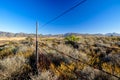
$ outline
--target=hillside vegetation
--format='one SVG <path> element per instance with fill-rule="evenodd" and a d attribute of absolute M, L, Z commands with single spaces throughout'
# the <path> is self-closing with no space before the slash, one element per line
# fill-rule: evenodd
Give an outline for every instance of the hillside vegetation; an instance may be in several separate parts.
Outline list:
<path fill-rule="evenodd" d="M 39 71 L 38 75 L 36 74 L 35 65 L 35 42 L 34 38 L 28 37 L 23 40 L 13 41 L 6 40 L 3 44 L 3 41 L 0 41 L 0 80 L 120 80 L 120 37 L 116 37 L 112 36 L 111 37 L 99 36 L 76 36 L 72 35 L 72 36 L 63 37 L 61 38 L 57 37 L 53 38 L 39 38 L 38 45 L 39 60 L 39 64 L 38 65 Z"/>

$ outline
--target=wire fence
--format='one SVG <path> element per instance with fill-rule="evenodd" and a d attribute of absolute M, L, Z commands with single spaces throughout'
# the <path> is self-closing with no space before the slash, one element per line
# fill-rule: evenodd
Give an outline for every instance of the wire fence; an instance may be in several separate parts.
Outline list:
<path fill-rule="evenodd" d="M 52 47 L 51 47 L 44 43 L 41 44 L 49 48 L 50 49 L 54 50 L 61 54 L 61 55 L 66 56 L 74 60 L 82 63 L 94 69 L 96 69 L 102 72 L 115 77 L 119 79 L 120 79 L 120 77 L 119 77 L 115 75 L 110 73 L 103 70 L 101 70 L 97 68 L 96 67 L 91 65 L 87 63 L 82 61 L 83 60 L 77 59 L 67 54 L 65 54 L 65 53 L 58 50 Z M 79 73 L 73 72 L 74 73 L 78 76 L 81 77 L 81 75 L 77 74 Z M 82 78 L 84 78 L 83 76 Z"/>
<path fill-rule="evenodd" d="M 74 71 L 71 73 L 75 74 L 77 79 L 81 78 L 82 79 L 86 80 L 88 79 L 84 76 L 75 71 Z M 43 54 L 43 52 L 41 52 L 39 53 L 43 55 L 44 56 L 43 57 L 47 58 L 48 62 L 49 62 L 55 66 L 54 64 L 49 57 L 46 57 L 45 54 Z M 55 70 L 56 70 L 60 73 L 62 74 L 62 72 L 60 70 L 55 67 L 54 66 Z M 48 52 L 46 50 L 42 48 L 42 50 L 46 52 L 47 54 Z M 66 64 L 63 65 L 67 67 L 67 68 L 71 70 Z M 64 73 L 63 75 L 63 79 L 65 77 Z M 47 63 L 46 65 L 48 66 Z M 40 48 L 39 47 L 39 49 L 40 49 Z M 44 62 L 44 61 L 43 60 L 43 62 Z"/>

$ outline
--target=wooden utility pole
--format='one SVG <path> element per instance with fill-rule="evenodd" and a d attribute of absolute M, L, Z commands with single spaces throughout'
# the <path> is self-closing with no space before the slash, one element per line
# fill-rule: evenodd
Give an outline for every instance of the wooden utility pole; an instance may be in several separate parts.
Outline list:
<path fill-rule="evenodd" d="M 39 60 L 38 49 L 38 22 L 36 22 L 36 74 L 38 74 L 38 64 Z"/>

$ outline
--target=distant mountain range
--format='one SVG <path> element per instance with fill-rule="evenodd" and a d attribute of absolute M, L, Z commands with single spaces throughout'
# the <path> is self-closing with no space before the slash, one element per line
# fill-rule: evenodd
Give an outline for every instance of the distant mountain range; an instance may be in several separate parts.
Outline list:
<path fill-rule="evenodd" d="M 87 34 L 73 33 L 68 33 L 64 34 L 60 34 L 52 35 L 53 34 L 44 35 L 40 34 L 38 35 L 50 37 L 52 36 L 56 36 L 60 37 L 58 36 L 63 37 L 71 35 L 77 35 L 75 36 L 84 35 L 88 35 L 101 36 L 120 36 L 120 34 L 116 33 L 112 33 L 102 34 Z M 0 31 L 0 37 L 23 37 L 32 36 L 32 37 L 36 35 L 34 34 L 30 33 L 32 34 L 22 33 L 16 33 L 6 32 Z"/>
<path fill-rule="evenodd" d="M 118 33 L 112 33 L 100 34 L 102 33 L 94 34 L 86 34 L 74 33 L 67 33 L 65 34 L 64 35 L 64 36 L 73 35 L 86 35 L 90 36 L 88 35 L 99 36 L 120 36 L 120 34 Z"/>
<path fill-rule="evenodd" d="M 23 33 L 17 33 L 5 32 L 0 31 L 0 37 L 24 37 L 31 36 L 35 36 L 35 34 L 31 34 Z"/>

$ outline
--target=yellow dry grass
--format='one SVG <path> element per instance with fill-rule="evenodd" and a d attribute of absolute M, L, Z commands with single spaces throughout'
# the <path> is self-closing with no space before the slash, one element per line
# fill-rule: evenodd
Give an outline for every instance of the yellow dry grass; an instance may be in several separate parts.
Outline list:
<path fill-rule="evenodd" d="M 23 40 L 27 37 L 0 37 L 0 41 L 11 41 L 18 40 L 16 41 Z"/>

